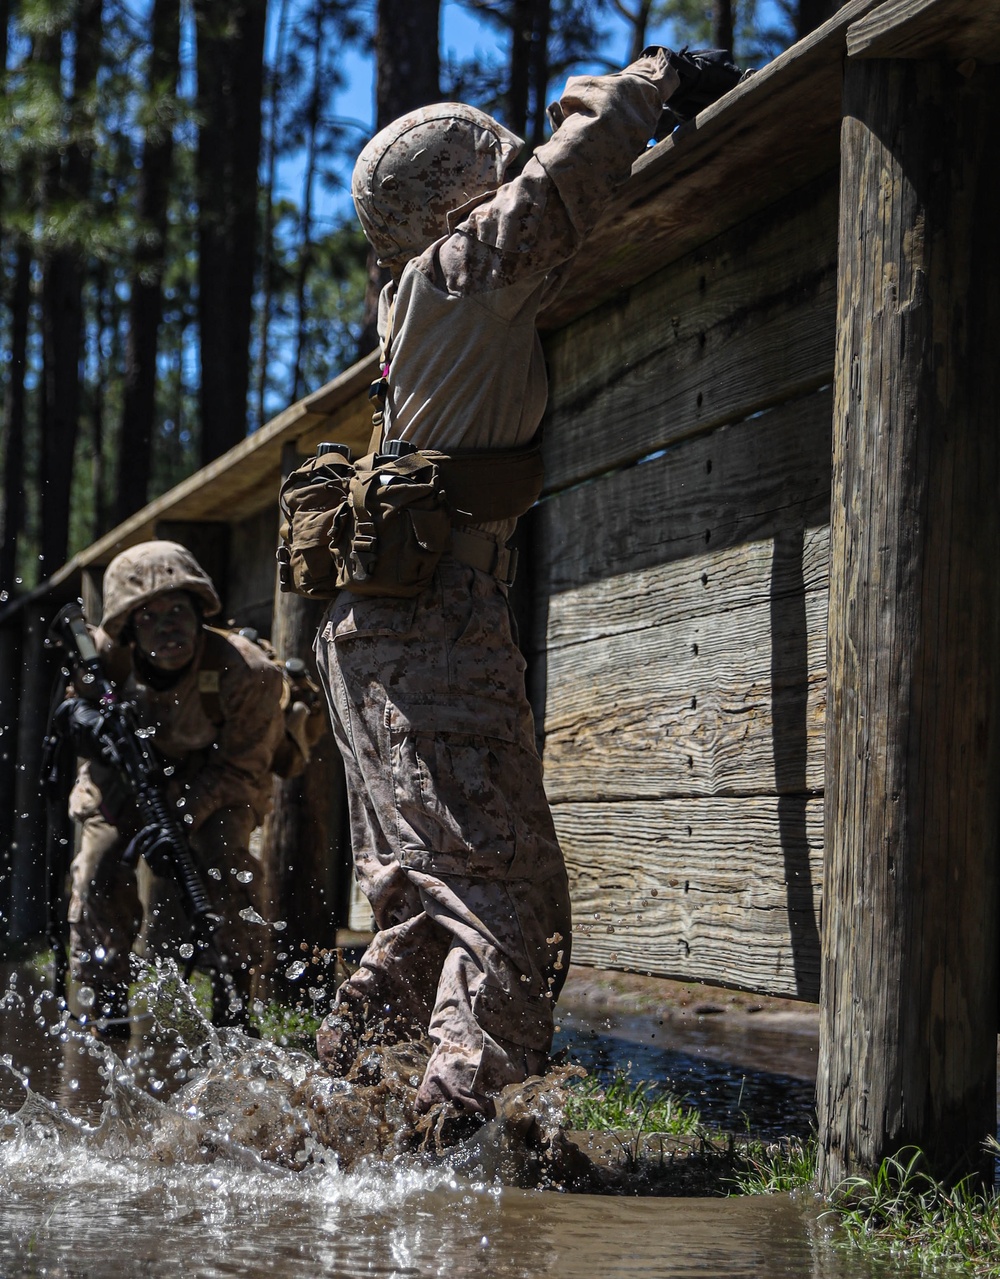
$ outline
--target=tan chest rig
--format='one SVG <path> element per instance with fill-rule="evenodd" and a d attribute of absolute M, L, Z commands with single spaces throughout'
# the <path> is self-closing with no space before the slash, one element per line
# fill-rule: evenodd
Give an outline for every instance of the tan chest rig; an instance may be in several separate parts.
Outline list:
<path fill-rule="evenodd" d="M 344 588 L 361 595 L 413 597 L 425 589 L 444 554 L 512 583 L 517 554 L 473 526 L 516 518 L 533 506 L 541 491 L 543 478 L 540 441 L 516 449 L 443 452 L 417 449 L 402 439 L 383 443 L 389 367 L 385 343 L 382 352 L 382 375 L 369 392 L 376 405 L 368 454 L 354 461 L 347 447 L 322 443 L 316 453 L 283 481 L 279 495 L 281 545 L 277 553 L 281 589 L 313 598 L 331 598 Z"/>

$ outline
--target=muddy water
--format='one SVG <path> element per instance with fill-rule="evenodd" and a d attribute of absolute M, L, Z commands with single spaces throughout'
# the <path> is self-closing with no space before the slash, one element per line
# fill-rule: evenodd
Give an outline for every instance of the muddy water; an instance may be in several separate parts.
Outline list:
<path fill-rule="evenodd" d="M 806 1016 L 745 1016 L 734 1019 L 711 1014 L 680 1019 L 637 1013 L 597 1015 L 585 1006 L 571 1004 L 561 1008 L 553 1049 L 607 1079 L 620 1071 L 632 1078 L 678 1094 L 701 1114 L 707 1125 L 740 1132 L 748 1130 L 763 1138 L 808 1137 L 814 1120 L 818 1024 Z"/>
<path fill-rule="evenodd" d="M 218 1107 L 209 1122 L 197 1110 L 198 1065 L 173 1042 L 135 1034 L 127 1070 L 113 1055 L 57 1028 L 48 1002 L 38 1006 L 24 973 L 0 973 L 0 1057 L 8 1060 L 0 1072 L 0 1277 L 61 1275 L 64 1279 L 292 1275 L 316 1279 L 459 1277 L 598 1279 L 711 1276 L 715 1279 L 860 1279 L 917 1274 L 903 1263 L 879 1268 L 837 1245 L 812 1196 L 776 1196 L 724 1200 L 622 1198 L 510 1188 L 472 1159 L 363 1159 L 345 1173 L 319 1151 L 297 1172 L 260 1158 L 254 1147 L 223 1139 Z M 660 1052 L 655 1068 L 688 1079 L 692 1089 L 710 1091 L 708 1076 L 697 1077 L 698 1061 L 733 1085 L 738 1077 L 782 1091 L 777 1085 L 737 1062 L 729 1080 L 719 1043 L 655 1044 L 648 1019 L 588 1023 L 581 1012 L 561 1019 L 567 1052 L 646 1070 L 649 1050 Z"/>

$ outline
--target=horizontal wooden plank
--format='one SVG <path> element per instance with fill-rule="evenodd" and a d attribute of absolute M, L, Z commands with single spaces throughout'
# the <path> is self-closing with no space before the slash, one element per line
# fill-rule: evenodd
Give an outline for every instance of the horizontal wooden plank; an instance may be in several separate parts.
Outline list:
<path fill-rule="evenodd" d="M 537 596 L 535 607 L 541 619 L 557 608 L 555 596 L 589 583 L 697 557 L 772 536 L 782 529 L 822 526 L 828 519 L 831 466 L 831 393 L 824 390 L 683 443 L 638 465 L 616 471 L 545 499 L 532 513 L 532 552 Z M 615 610 L 610 605 L 603 615 L 612 619 Z M 703 569 L 685 571 L 699 578 Z M 547 642 L 561 642 L 558 633 Z M 533 646 L 543 643 L 536 633 Z"/>
<path fill-rule="evenodd" d="M 847 28 L 873 7 L 877 0 L 854 0 L 841 8 L 832 18 L 640 158 L 633 170 L 633 175 L 567 271 L 565 284 L 542 316 L 543 327 L 555 329 L 761 209 L 776 205 L 817 175 L 838 165 L 842 68 Z"/>
<path fill-rule="evenodd" d="M 715 799 L 649 802 L 555 804 L 554 816 L 569 868 L 574 915 L 573 962 L 630 969 L 676 979 L 713 982 L 770 994 L 817 1000 L 819 982 L 818 926 L 822 878 L 822 799 L 790 796 L 735 800 Z"/>
<path fill-rule="evenodd" d="M 959 61 L 971 59 L 993 63 L 1000 61 L 1000 4 L 995 0 L 886 0 L 868 14 L 852 23 L 847 30 L 847 52 L 850 57 L 907 58 L 947 57 Z"/>
<path fill-rule="evenodd" d="M 806 592 L 824 591 L 828 585 L 829 555 L 829 527 L 824 525 L 813 528 L 789 527 L 777 531 L 773 537 L 720 549 L 694 557 L 603 578 L 580 587 L 561 591 L 548 599 L 546 608 L 534 611 L 532 641 L 523 648 L 534 661 L 543 653 L 695 618 L 711 623 L 713 616 L 767 603 L 777 609 Z"/>
<path fill-rule="evenodd" d="M 556 490 L 726 421 L 733 421 L 832 381 L 835 344 L 837 238 L 837 183 L 833 174 L 812 184 L 773 215 L 761 216 L 710 243 L 549 339 L 546 350 L 550 379 L 550 401 L 545 423 L 546 490 Z"/>
<path fill-rule="evenodd" d="M 749 795 L 822 789 L 826 700 L 826 590 L 666 624 L 550 651 L 544 660 L 532 663 L 530 686 L 534 704 L 542 707 L 546 788 L 553 802 L 590 799 L 612 802 L 630 797 Z"/>

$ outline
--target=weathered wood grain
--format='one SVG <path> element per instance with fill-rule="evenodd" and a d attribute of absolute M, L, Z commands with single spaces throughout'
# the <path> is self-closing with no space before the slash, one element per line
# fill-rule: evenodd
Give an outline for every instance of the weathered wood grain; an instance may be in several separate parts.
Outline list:
<path fill-rule="evenodd" d="M 832 397 L 824 391 L 683 443 L 643 462 L 602 476 L 544 500 L 533 514 L 533 561 L 539 612 L 544 616 L 545 600 L 595 581 L 699 556 L 775 535 L 779 530 L 812 527 L 828 522 Z"/>
<path fill-rule="evenodd" d="M 278 570 L 275 558 L 279 514 L 275 504 L 233 526 L 224 607 L 240 626 L 253 626 L 265 635 L 270 635 L 273 623 L 275 584 Z"/>
<path fill-rule="evenodd" d="M 886 0 L 868 14 L 851 24 L 847 31 L 848 57 L 909 58 L 946 57 L 957 62 L 968 59 L 996 63 L 1000 58 L 1000 7 L 995 0 Z"/>
<path fill-rule="evenodd" d="M 534 612 L 533 642 L 523 647 L 531 658 L 569 646 L 617 636 L 688 619 L 703 619 L 709 627 L 721 609 L 728 613 L 765 603 L 776 607 L 807 592 L 826 591 L 828 579 L 829 526 L 804 529 L 790 525 L 769 538 L 719 549 L 709 554 L 702 549 L 690 558 L 605 577 L 580 587 L 562 590 L 548 598 L 545 609 Z"/>
<path fill-rule="evenodd" d="M 547 791 L 553 801 L 641 797 L 757 794 L 822 789 L 827 596 L 822 590 L 784 602 L 792 622 L 783 632 L 774 626 L 774 609 L 769 602 L 684 620 L 551 651 L 545 661 L 544 758 Z M 541 677 L 537 663 L 532 678 L 533 694 Z"/>
<path fill-rule="evenodd" d="M 819 956 L 818 935 L 822 850 L 822 800 L 801 796 L 731 800 L 719 799 L 648 802 L 556 804 L 553 813 L 569 867 L 574 914 L 573 962 L 633 969 L 666 977 L 704 981 L 812 1000 L 818 999 Z"/>
<path fill-rule="evenodd" d="M 778 210 L 744 224 L 549 338 L 546 349 L 550 378 L 550 400 L 545 426 L 546 490 L 553 491 L 723 422 L 736 420 L 831 381 L 835 343 L 837 186 L 835 180 L 821 179 Z"/>
<path fill-rule="evenodd" d="M 1000 275 L 996 219 L 1000 193 L 995 141 L 1000 133 L 1000 68 L 981 68 L 964 80 L 944 61 L 864 60 L 847 64 L 841 214 L 842 251 L 834 440 L 830 598 L 830 706 L 827 748 L 823 1003 L 818 1091 L 822 1185 L 832 1189 L 845 1173 L 870 1172 L 905 1144 L 919 1146 L 933 1175 L 950 1180 L 970 1170 L 994 1175 L 981 1143 L 995 1131 L 1000 837 L 1000 577 L 1000 436 L 1000 294 L 987 283 Z"/>

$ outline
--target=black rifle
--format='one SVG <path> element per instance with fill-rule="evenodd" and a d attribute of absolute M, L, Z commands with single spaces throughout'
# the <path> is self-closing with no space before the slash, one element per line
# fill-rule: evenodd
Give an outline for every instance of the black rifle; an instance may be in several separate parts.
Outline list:
<path fill-rule="evenodd" d="M 172 878 L 178 886 L 191 927 L 192 954 L 187 963 L 185 979 L 189 979 L 198 958 L 202 957 L 228 987 L 232 984 L 226 960 L 212 940 L 221 919 L 214 913 L 202 876 L 183 829 L 168 804 L 161 788 L 161 765 L 139 729 L 133 704 L 122 696 L 105 673 L 79 604 L 69 604 L 62 609 L 50 628 L 49 639 L 64 649 L 77 692 L 101 714 L 94 735 L 102 759 L 114 768 L 131 793 L 139 815 L 140 831 L 129 843 L 124 860 L 133 861 L 141 854 L 155 874 Z"/>

